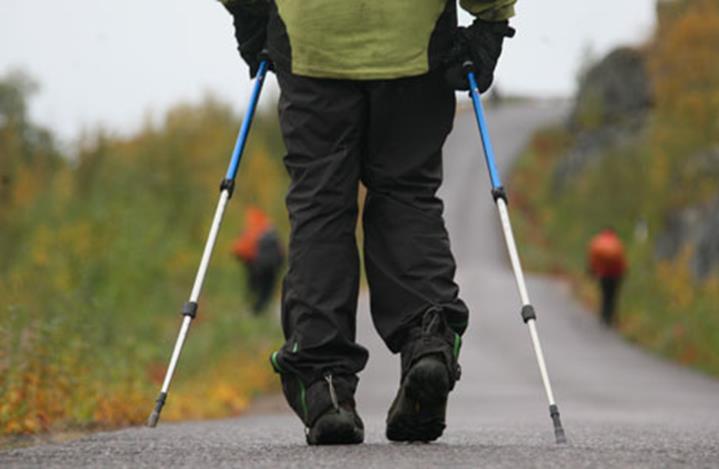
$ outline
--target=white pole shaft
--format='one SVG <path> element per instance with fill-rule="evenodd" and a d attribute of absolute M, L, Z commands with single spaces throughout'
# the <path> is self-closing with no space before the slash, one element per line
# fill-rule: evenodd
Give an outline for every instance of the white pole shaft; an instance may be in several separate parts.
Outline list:
<path fill-rule="evenodd" d="M 534 319 L 530 319 L 527 323 L 534 348 L 537 361 L 547 397 L 550 405 L 556 405 L 546 366 L 541 346 L 536 328 L 536 322 Z"/>
<path fill-rule="evenodd" d="M 198 270 L 195 279 L 190 298 L 190 302 L 197 302 L 199 298 L 204 282 L 206 274 L 211 258 L 227 204 L 229 199 L 229 192 L 226 190 L 222 190 L 219 201 L 212 223 L 209 234 Z"/>
<path fill-rule="evenodd" d="M 505 240 L 509 254 L 511 263 L 520 297 L 523 305 L 529 305 L 530 303 L 525 281 L 519 258 L 513 234 L 506 203 L 503 198 L 497 198 L 497 205 Z"/>
<path fill-rule="evenodd" d="M 191 316 L 184 316 L 182 326 L 176 342 L 161 390 L 162 393 L 167 393 L 182 349 L 192 320 Z"/>
<path fill-rule="evenodd" d="M 529 298 L 524 277 L 519 258 L 513 233 L 506 203 L 503 198 L 498 198 L 496 202 L 507 247 L 517 286 L 523 307 L 531 304 Z M 545 362 L 534 319 L 529 319 L 527 323 L 541 376 L 545 389 L 548 400 L 550 405 L 555 405 L 554 397 Z"/>
<path fill-rule="evenodd" d="M 220 195 L 220 198 L 213 219 L 207 241 L 206 242 L 201 260 L 195 279 L 190 298 L 190 302 L 196 303 L 199 298 L 217 238 L 224 214 L 229 198 L 229 194 L 228 190 L 223 190 Z M 182 349 L 192 320 L 192 316 L 184 315 L 183 322 L 171 358 L 165 377 L 161 391 L 167 393 Z"/>

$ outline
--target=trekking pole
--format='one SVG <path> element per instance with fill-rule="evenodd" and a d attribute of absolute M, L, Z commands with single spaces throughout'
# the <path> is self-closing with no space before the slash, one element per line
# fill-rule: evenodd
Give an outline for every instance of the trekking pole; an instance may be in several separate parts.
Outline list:
<path fill-rule="evenodd" d="M 260 63 L 249 105 L 242 123 L 225 177 L 222 181 L 220 187 L 220 198 L 217 206 L 194 282 L 189 301 L 185 303 L 182 309 L 183 320 L 179 334 L 175 344 L 161 390 L 154 408 L 148 419 L 147 424 L 151 428 L 157 425 L 161 412 L 167 398 L 168 390 L 184 343 L 192 321 L 196 316 L 198 308 L 198 301 L 221 224 L 226 206 L 233 193 L 236 176 L 264 80 L 269 67 L 269 61 L 265 59 Z"/>
<path fill-rule="evenodd" d="M 536 315 L 528 295 L 524 277 L 511 227 L 507 206 L 507 196 L 500 179 L 499 172 L 496 166 L 493 148 L 491 143 L 472 62 L 464 62 L 463 67 L 468 79 L 471 96 L 490 178 L 492 189 L 491 193 L 498 209 L 505 240 L 509 254 L 520 298 L 522 303 L 521 316 L 528 327 L 537 362 L 548 400 L 550 416 L 553 422 L 556 443 L 566 443 L 566 436 L 560 420 L 559 410 L 554 397 L 536 327 Z"/>

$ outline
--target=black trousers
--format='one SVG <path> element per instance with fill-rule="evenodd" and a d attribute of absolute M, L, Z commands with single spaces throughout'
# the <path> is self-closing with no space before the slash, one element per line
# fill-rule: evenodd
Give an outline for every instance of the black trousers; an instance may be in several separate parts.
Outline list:
<path fill-rule="evenodd" d="M 359 258 L 355 234 L 358 215 L 358 188 L 360 180 L 367 189 L 362 217 L 364 233 L 364 261 L 370 290 L 371 312 L 374 325 L 388 347 L 395 353 L 403 347 L 409 329 L 420 321 L 423 313 L 432 307 L 441 309 L 451 328 L 461 335 L 467 326 L 468 310 L 458 296 L 458 287 L 454 281 L 455 265 L 442 215 L 444 203 L 435 195 L 442 181 L 442 146 L 452 126 L 455 108 L 454 91 L 447 87 L 441 73 L 391 80 L 360 81 L 317 79 L 277 72 L 281 93 L 279 104 L 280 123 L 287 152 L 284 162 L 292 180 L 286 199 L 291 225 L 288 272 L 283 283 L 282 324 L 286 342 L 272 362 L 283 375 L 291 375 L 307 387 L 329 373 L 345 380 L 337 389 L 351 395 L 356 385 L 356 374 L 365 366 L 369 352 L 355 341 L 357 300 L 359 283 Z"/>
<path fill-rule="evenodd" d="M 616 303 L 617 299 L 618 291 L 621 282 L 621 278 L 617 277 L 600 277 L 599 281 L 600 285 L 602 299 L 601 300 L 601 308 L 600 312 L 601 320 L 605 325 L 610 326 L 614 324 L 615 320 Z"/>
<path fill-rule="evenodd" d="M 271 299 L 274 291 L 279 268 L 271 266 L 261 266 L 253 263 L 246 264 L 247 269 L 248 289 L 251 293 L 253 300 L 252 312 L 256 315 L 261 314 Z"/>

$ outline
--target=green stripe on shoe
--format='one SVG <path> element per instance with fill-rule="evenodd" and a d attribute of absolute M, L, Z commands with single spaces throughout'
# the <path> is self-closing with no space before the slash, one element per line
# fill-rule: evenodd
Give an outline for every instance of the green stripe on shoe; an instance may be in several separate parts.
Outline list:
<path fill-rule="evenodd" d="M 272 353 L 271 358 L 271 362 L 275 372 L 280 373 L 284 372 L 279 364 L 277 357 L 278 355 L 278 351 L 276 351 Z"/>
<path fill-rule="evenodd" d="M 457 359 L 459 355 L 462 341 L 461 337 L 459 334 L 455 333 L 454 346 L 454 351 L 453 351 L 455 359 Z"/>

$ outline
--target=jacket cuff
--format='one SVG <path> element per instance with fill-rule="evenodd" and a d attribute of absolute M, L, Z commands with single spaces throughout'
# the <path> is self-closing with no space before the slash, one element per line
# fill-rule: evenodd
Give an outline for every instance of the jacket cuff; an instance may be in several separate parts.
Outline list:
<path fill-rule="evenodd" d="M 234 16 L 244 14 L 260 17 L 264 17 L 269 15 L 269 3 L 264 0 L 219 0 L 227 10 L 229 12 Z"/>
<path fill-rule="evenodd" d="M 504 21 L 514 16 L 515 12 L 514 7 L 516 0 L 460 0 L 460 4 L 462 8 L 481 20 L 488 21 Z"/>
<path fill-rule="evenodd" d="M 483 12 L 476 15 L 479 19 L 486 21 L 505 21 L 509 19 L 515 15 L 514 5 L 511 5 L 503 7 L 496 8 Z"/>

